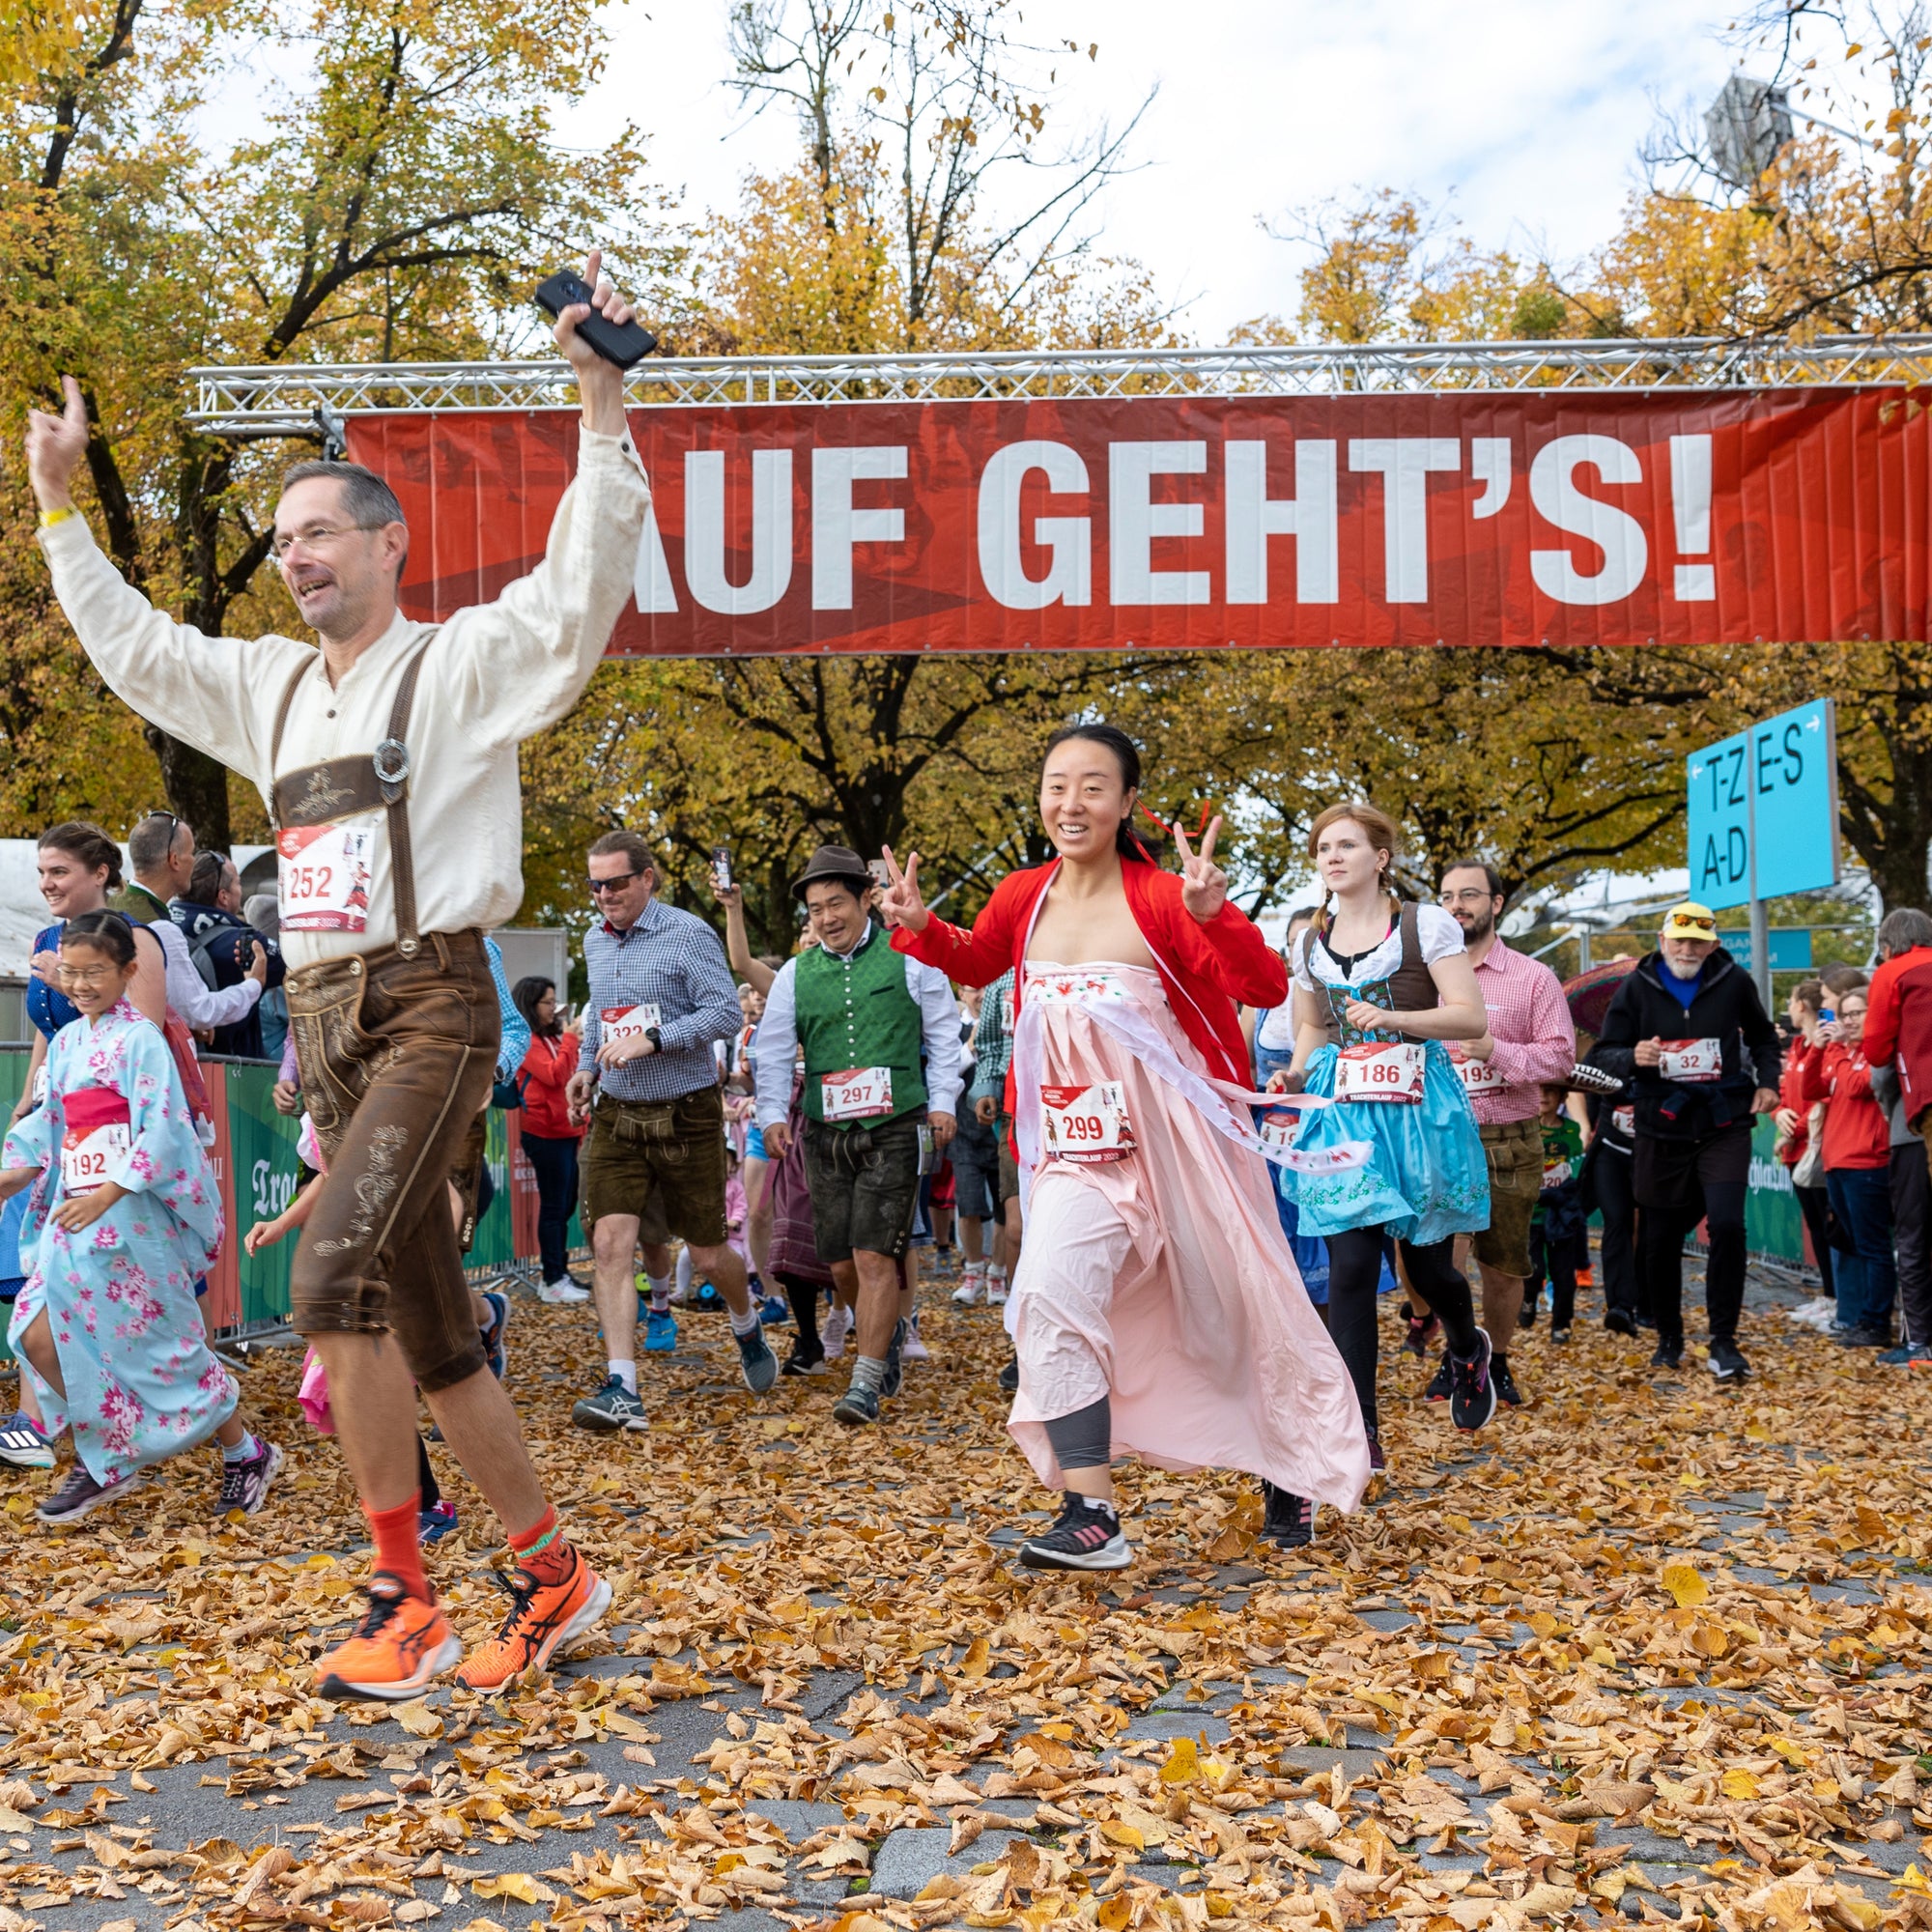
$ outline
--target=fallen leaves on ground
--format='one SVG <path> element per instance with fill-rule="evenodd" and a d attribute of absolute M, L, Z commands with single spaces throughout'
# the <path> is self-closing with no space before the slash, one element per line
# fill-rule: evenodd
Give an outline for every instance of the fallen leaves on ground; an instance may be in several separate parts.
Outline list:
<path fill-rule="evenodd" d="M 1197 1926 L 1215 1919 L 1341 1928 L 1390 1917 L 1415 1932 L 1652 1911 L 1663 1894 L 1605 1831 L 1641 1823 L 1701 1869 L 1667 1901 L 1733 1931 L 1932 1926 L 1932 1895 L 1917 1867 L 1886 1887 L 1864 1845 L 1931 1828 L 1925 1747 L 1925 1386 L 1765 1317 L 1755 1379 L 1739 1391 L 1639 1374 L 1634 1348 L 1579 1325 L 1567 1350 L 1525 1337 L 1513 1363 L 1538 1400 L 1470 1441 L 1411 1397 L 1417 1369 L 1392 1350 L 1383 1368 L 1386 1493 L 1292 1557 L 1256 1544 L 1259 1499 L 1244 1478 L 1128 1469 L 1122 1485 L 1138 1567 L 1120 1579 L 1028 1577 L 990 1537 L 1047 1506 L 1005 1435 L 997 1321 L 934 1305 L 923 1322 L 936 1363 L 913 1368 L 884 1428 L 845 1433 L 829 1420 L 833 1383 L 785 1381 L 761 1402 L 724 1385 L 724 1324 L 683 1318 L 708 1357 L 648 1361 L 649 1430 L 604 1438 L 572 1430 L 568 1406 L 602 1365 L 588 1313 L 517 1302 L 513 1384 L 543 1477 L 616 1598 L 598 1638 L 614 1671 L 340 1714 L 311 1694 L 310 1662 L 359 1608 L 358 1515 L 336 1450 L 300 1422 L 293 1350 L 250 1370 L 246 1407 L 289 1451 L 288 1471 L 260 1518 L 212 1520 L 213 1456 L 172 1464 L 135 1508 L 15 1544 L 0 1585 L 0 1932 L 24 1932 L 68 1899 L 146 1897 L 185 1926 L 495 1924 L 480 1905 L 541 1906 L 556 1932 L 680 1923 L 749 1906 L 846 1932 L 943 1926 Z M 433 1574 L 466 1640 L 494 1627 L 502 1599 L 484 1577 L 486 1511 L 436 1450 L 465 1529 L 431 1552 Z M 133 1815 L 158 1766 L 195 1766 L 234 1803 L 235 1834 L 173 1851 Z M 746 1685 L 760 1693 L 686 1773 L 657 1770 L 653 1709 Z M 895 1829 L 938 1826 L 958 1857 L 912 1901 L 869 1893 L 875 1853 Z M 332 1821 L 267 1847 L 264 1805 L 312 1779 L 339 1782 Z M 793 1841 L 752 1805 L 780 1798 L 837 1805 L 843 1822 Z M 799 1698 L 822 1672 L 851 1673 L 842 1707 L 811 1719 Z M 47 1479 L 7 1471 L 0 1505 L 17 1520 Z M 588 1767 L 582 1746 L 621 1744 L 624 1776 Z M 857 1889 L 849 1908 L 804 1903 L 804 1887 Z M 1833 1603 L 1812 1591 L 1854 1578 L 1878 1600 Z M 476 1854 L 513 1846 L 519 1869 L 484 1872 Z M 620 1846 L 573 1844 L 593 1823 L 612 1826 Z M 1422 1854 L 1461 1851 L 1461 1869 L 1425 1867 Z"/>

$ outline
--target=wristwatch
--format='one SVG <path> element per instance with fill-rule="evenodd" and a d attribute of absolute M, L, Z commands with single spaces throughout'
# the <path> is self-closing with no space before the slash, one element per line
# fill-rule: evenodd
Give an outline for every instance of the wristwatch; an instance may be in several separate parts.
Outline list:
<path fill-rule="evenodd" d="M 649 1042 L 654 1053 L 664 1051 L 660 1027 L 653 1026 L 645 1029 L 644 1036 Z"/>

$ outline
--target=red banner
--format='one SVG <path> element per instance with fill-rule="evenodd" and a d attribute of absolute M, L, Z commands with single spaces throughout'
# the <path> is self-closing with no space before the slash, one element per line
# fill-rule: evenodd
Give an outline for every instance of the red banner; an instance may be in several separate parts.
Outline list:
<path fill-rule="evenodd" d="M 636 410 L 630 418 L 656 495 L 613 651 L 664 655 L 854 651 L 1794 641 L 1927 638 L 1932 500 L 1926 412 L 1899 390 L 1819 389 L 950 402 Z M 351 422 L 351 452 L 397 487 L 412 529 L 405 603 L 427 618 L 489 597 L 536 562 L 575 458 L 575 412 L 369 415 Z"/>

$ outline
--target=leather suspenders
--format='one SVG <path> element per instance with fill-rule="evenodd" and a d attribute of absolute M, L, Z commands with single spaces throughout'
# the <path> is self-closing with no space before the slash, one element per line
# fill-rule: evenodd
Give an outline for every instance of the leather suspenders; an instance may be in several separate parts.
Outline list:
<path fill-rule="evenodd" d="M 397 949 L 405 957 L 414 956 L 419 943 L 407 787 L 412 766 L 407 737 L 421 665 L 439 631 L 433 627 L 404 667 L 390 715 L 388 734 L 370 756 L 348 756 L 302 768 L 271 782 L 271 814 L 275 827 L 322 825 L 367 810 L 384 810 L 389 837 Z M 272 727 L 270 767 L 272 777 L 295 695 L 311 667 L 305 661 L 294 673 L 281 696 Z"/>

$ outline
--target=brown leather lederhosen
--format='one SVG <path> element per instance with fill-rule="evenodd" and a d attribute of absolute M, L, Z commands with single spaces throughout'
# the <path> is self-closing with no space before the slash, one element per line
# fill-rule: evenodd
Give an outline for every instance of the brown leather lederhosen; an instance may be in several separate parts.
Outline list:
<path fill-rule="evenodd" d="M 501 1031 L 495 982 L 480 931 L 422 934 L 418 929 L 408 805 L 408 730 L 415 684 L 434 631 L 403 667 L 386 738 L 371 755 L 335 758 L 274 781 L 272 796 L 276 827 L 320 825 L 379 809 L 387 814 L 397 940 L 388 948 L 328 959 L 289 974 L 286 986 L 303 1094 L 329 1175 L 295 1252 L 291 1321 L 300 1333 L 392 1331 L 418 1383 L 430 1392 L 463 1381 L 486 1366 L 448 1200 L 447 1182 L 466 1160 L 472 1178 L 477 1160 L 465 1151 L 491 1092 Z M 294 696 L 309 667 L 304 664 L 282 696 L 271 739 L 271 775 Z"/>
<path fill-rule="evenodd" d="M 1439 1004 L 1439 992 L 1421 951 L 1415 902 L 1402 904 L 1398 920 L 1401 941 L 1401 960 L 1394 972 L 1374 984 L 1386 987 L 1391 1010 L 1414 1011 L 1431 1009 Z M 1347 998 L 1363 998 L 1368 988 L 1350 990 L 1322 985 L 1324 1025 L 1331 1044 L 1342 1045 L 1349 1031 L 1341 1016 L 1340 1004 Z M 1317 937 L 1312 928 L 1303 935 L 1303 964 Z M 1420 1043 L 1422 1037 L 1404 1033 L 1396 1036 L 1406 1042 Z"/>

